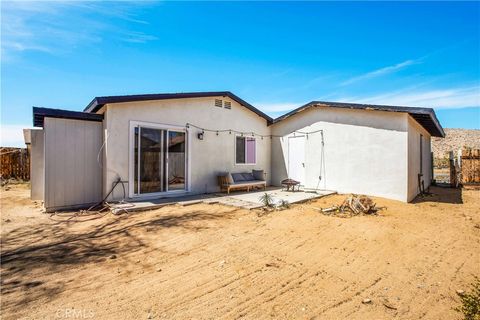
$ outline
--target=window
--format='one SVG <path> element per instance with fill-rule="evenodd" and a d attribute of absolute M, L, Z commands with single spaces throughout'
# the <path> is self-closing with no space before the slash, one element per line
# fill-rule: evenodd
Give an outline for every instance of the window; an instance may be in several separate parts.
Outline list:
<path fill-rule="evenodd" d="M 256 138 L 251 137 L 236 136 L 236 146 L 235 148 L 236 152 L 235 156 L 236 164 L 256 164 Z"/>
<path fill-rule="evenodd" d="M 229 101 L 224 101 L 224 108 L 229 109 L 231 109 L 231 102 Z"/>
<path fill-rule="evenodd" d="M 217 108 L 218 107 L 222 108 L 222 100 L 218 99 L 215 99 L 214 104 Z"/>

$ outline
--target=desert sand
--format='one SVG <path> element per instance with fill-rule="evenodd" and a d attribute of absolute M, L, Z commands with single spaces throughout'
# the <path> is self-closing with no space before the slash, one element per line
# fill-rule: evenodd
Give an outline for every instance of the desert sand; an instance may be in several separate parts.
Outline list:
<path fill-rule="evenodd" d="M 341 203 L 346 195 L 333 195 L 262 216 L 257 212 L 219 205 L 166 206 L 160 209 L 118 216 L 107 214 L 70 212 L 52 215 L 43 213 L 39 205 L 29 200 L 28 185 L 18 184 L 3 188 L 1 194 L 1 239 L 2 243 L 1 290 L 1 305 L 2 319 L 60 319 L 64 318 L 101 319 L 418 319 L 454 319 L 462 316 L 451 309 L 459 304 L 456 290 L 466 290 L 474 275 L 480 276 L 480 190 L 430 188 L 433 194 L 409 204 L 374 197 L 378 205 L 386 208 L 376 216 L 335 217 L 322 215 L 317 209 Z"/>

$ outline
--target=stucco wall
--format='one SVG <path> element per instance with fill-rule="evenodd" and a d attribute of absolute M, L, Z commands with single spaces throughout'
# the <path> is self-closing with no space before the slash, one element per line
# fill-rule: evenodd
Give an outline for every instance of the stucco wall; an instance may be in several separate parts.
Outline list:
<path fill-rule="evenodd" d="M 30 132 L 31 141 L 30 154 L 31 157 L 30 162 L 30 172 L 31 194 L 31 200 L 44 200 L 44 175 L 45 171 L 44 160 L 44 130 L 40 129 L 31 129 Z"/>
<path fill-rule="evenodd" d="M 305 169 L 306 173 L 306 187 L 334 190 L 343 193 L 356 193 L 386 197 L 403 201 L 407 201 L 407 137 L 408 123 L 406 114 L 388 112 L 356 110 L 322 107 L 317 107 L 306 110 L 272 126 L 272 134 L 284 137 L 272 140 L 272 184 L 279 185 L 281 180 L 287 177 L 288 136 L 294 131 L 310 132 L 324 129 L 324 139 L 325 169 L 323 173 L 320 169 L 321 157 L 321 134 L 311 134 L 306 141 Z M 319 182 L 319 177 L 321 173 L 323 179 Z"/>
<path fill-rule="evenodd" d="M 100 202 L 102 198 L 102 170 L 100 165 L 97 161 L 97 156 L 102 143 L 102 122 L 97 122 L 65 119 L 45 118 L 44 123 L 45 165 L 45 194 L 44 205 L 47 212 L 59 209 L 85 206 Z"/>
<path fill-rule="evenodd" d="M 104 130 L 106 139 L 104 149 L 104 172 L 103 195 L 107 194 L 115 181 L 120 177 L 125 182 L 128 197 L 131 142 L 130 138 L 131 120 L 185 128 L 187 123 L 214 130 L 231 129 L 241 131 L 252 131 L 265 135 L 279 135 L 283 138 L 257 138 L 257 163 L 253 165 L 235 165 L 235 134 L 205 132 L 204 141 L 196 138 L 200 130 L 193 127 L 188 128 L 187 139 L 189 164 L 187 177 L 190 193 L 218 192 L 216 176 L 223 172 L 248 172 L 254 169 L 265 169 L 268 182 L 279 187 L 281 180 L 287 178 L 288 138 L 294 130 L 308 132 L 324 129 L 324 159 L 325 167 L 321 170 L 322 152 L 320 134 L 311 134 L 305 142 L 306 187 L 333 190 L 343 193 L 357 193 L 380 196 L 409 202 L 417 193 L 417 169 L 419 154 L 415 155 L 418 141 L 414 136 L 422 132 L 424 139 L 423 170 L 426 188 L 431 180 L 430 159 L 430 135 L 417 123 L 406 114 L 368 110 L 357 110 L 322 107 L 309 109 L 271 126 L 266 126 L 266 120 L 227 98 L 216 97 L 233 103 L 231 110 L 214 106 L 214 97 L 120 103 L 104 107 Z M 123 198 L 122 187 L 117 187 L 110 198 L 117 200 Z"/>
<path fill-rule="evenodd" d="M 408 201 L 412 201 L 419 192 L 418 181 L 418 174 L 422 171 L 423 176 L 424 186 L 426 189 L 430 184 L 432 179 L 431 168 L 431 135 L 413 119 L 408 116 Z M 422 157 L 420 157 L 420 135 L 422 135 L 423 142 L 422 149 Z M 422 170 L 420 168 L 420 158 L 422 158 Z"/>
<path fill-rule="evenodd" d="M 137 121 L 183 127 L 188 123 L 213 130 L 230 129 L 241 131 L 250 131 L 269 136 L 270 130 L 265 119 L 261 117 L 228 98 L 217 97 L 232 103 L 231 109 L 221 108 L 214 106 L 214 97 L 208 98 L 175 99 L 151 101 L 120 103 L 106 106 L 104 123 L 107 139 L 105 146 L 104 164 L 105 172 L 104 195 L 109 191 L 114 181 L 119 177 L 125 181 L 129 180 L 129 152 L 131 148 L 129 139 L 130 121 Z M 227 171 L 234 172 L 249 172 L 253 169 L 264 169 L 267 173 L 267 180 L 271 178 L 270 167 L 270 139 L 257 137 L 257 163 L 253 165 L 235 165 L 235 134 L 205 132 L 203 141 L 198 139 L 197 134 L 202 131 L 190 126 L 187 139 L 189 161 L 190 166 L 188 175 L 191 193 L 218 192 L 217 174 Z M 124 196 L 121 188 L 116 188 L 110 198 L 120 199 Z M 128 189 L 129 182 L 124 186 Z"/>

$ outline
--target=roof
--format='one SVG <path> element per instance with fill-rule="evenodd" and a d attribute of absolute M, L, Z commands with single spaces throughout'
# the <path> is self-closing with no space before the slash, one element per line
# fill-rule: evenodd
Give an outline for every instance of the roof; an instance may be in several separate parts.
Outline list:
<path fill-rule="evenodd" d="M 379 105 L 366 104 L 346 103 L 336 102 L 316 101 L 312 101 L 273 120 L 273 124 L 277 123 L 305 110 L 315 107 L 325 107 L 342 108 L 360 110 L 372 110 L 394 112 L 408 113 L 413 118 L 427 131 L 433 136 L 440 137 L 445 137 L 444 131 L 437 118 L 433 109 L 431 108 L 397 106 Z"/>
<path fill-rule="evenodd" d="M 33 107 L 33 125 L 36 127 L 44 127 L 44 118 L 46 117 L 68 119 L 82 120 L 93 121 L 99 121 L 99 122 L 103 121 L 103 115 L 99 114 L 84 112 L 71 111 L 67 110 L 55 109 L 47 108 Z"/>
<path fill-rule="evenodd" d="M 50 117 L 85 120 L 98 121 L 103 121 L 103 115 L 97 113 L 105 104 L 116 103 L 142 101 L 194 98 L 207 97 L 228 97 L 265 119 L 268 125 L 277 123 L 286 119 L 300 112 L 313 107 L 324 107 L 343 108 L 361 110 L 372 110 L 407 113 L 421 125 L 426 130 L 433 136 L 444 138 L 445 134 L 432 108 L 409 107 L 350 103 L 318 101 L 313 101 L 302 106 L 275 119 L 273 119 L 258 109 L 229 91 L 218 91 L 215 92 L 166 93 L 156 94 L 110 96 L 95 97 L 82 112 L 69 111 L 65 110 L 41 108 L 33 107 L 34 119 L 34 126 L 43 126 L 43 118 L 46 116 Z"/>
<path fill-rule="evenodd" d="M 95 97 L 84 110 L 84 112 L 95 113 L 106 104 L 127 102 L 144 101 L 154 100 L 177 99 L 191 98 L 212 97 L 220 96 L 227 97 L 235 101 L 251 111 L 262 117 L 270 124 L 273 120 L 272 118 L 234 94 L 228 91 L 220 91 L 216 92 L 201 92 L 179 93 L 146 94 L 138 95 L 105 96 L 99 97 Z"/>

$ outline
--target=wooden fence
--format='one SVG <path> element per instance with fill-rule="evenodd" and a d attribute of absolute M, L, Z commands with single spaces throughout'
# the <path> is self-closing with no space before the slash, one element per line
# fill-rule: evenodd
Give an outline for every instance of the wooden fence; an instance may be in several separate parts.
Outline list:
<path fill-rule="evenodd" d="M 463 149 L 461 157 L 461 178 L 462 184 L 480 183 L 480 149 Z"/>
<path fill-rule="evenodd" d="M 0 175 L 2 179 L 7 179 L 12 178 L 22 180 L 30 180 L 30 155 L 28 150 L 24 148 L 16 148 L 0 147 Z"/>

